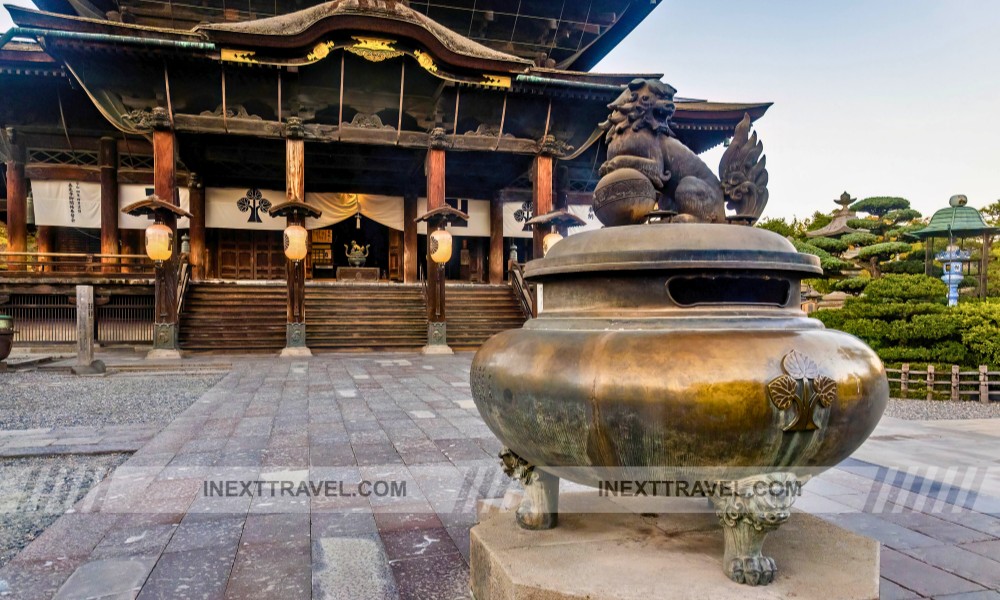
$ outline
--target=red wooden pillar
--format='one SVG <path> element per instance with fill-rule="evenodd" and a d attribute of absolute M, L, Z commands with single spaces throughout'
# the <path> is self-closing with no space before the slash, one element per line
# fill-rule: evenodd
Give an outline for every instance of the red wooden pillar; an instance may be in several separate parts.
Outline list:
<path fill-rule="evenodd" d="M 281 351 L 281 356 L 311 356 L 306 340 L 306 325 L 304 317 L 305 303 L 305 279 L 306 261 L 291 261 L 286 258 L 287 303 L 286 308 L 286 347 Z M 304 132 L 301 119 L 297 117 L 289 117 L 286 127 L 286 201 L 305 203 L 304 149 Z M 305 215 L 293 211 L 286 214 L 286 226 L 305 226 Z"/>
<path fill-rule="evenodd" d="M 101 194 L 101 254 L 120 254 L 118 164 L 117 140 L 113 138 L 104 137 L 100 139 L 99 154 Z M 106 266 L 104 272 L 113 272 L 117 269 L 113 266 Z M 102 262 L 114 264 L 119 260 L 106 258 Z"/>
<path fill-rule="evenodd" d="M 173 257 L 157 266 L 155 272 L 155 308 L 153 350 L 148 358 L 180 358 L 177 333 L 178 281 L 179 244 L 176 216 L 163 211 L 161 220 L 173 231 Z M 153 110 L 154 193 L 163 201 L 179 206 L 179 200 L 176 188 L 176 142 L 172 124 L 166 110 L 158 107 Z"/>
<path fill-rule="evenodd" d="M 203 182 L 198 174 L 191 172 L 189 180 L 189 198 L 190 206 L 189 211 L 192 215 L 190 219 L 189 234 L 190 251 L 189 260 L 192 270 L 192 275 L 195 280 L 203 279 L 205 275 L 206 224 L 205 217 L 205 192 Z"/>
<path fill-rule="evenodd" d="M 404 197 L 404 219 L 403 242 L 403 279 L 405 283 L 412 283 L 417 281 L 418 263 L 418 241 L 417 224 L 415 220 L 417 216 L 417 204 L 418 200 L 416 192 L 408 192 Z"/>
<path fill-rule="evenodd" d="M 27 252 L 27 183 L 25 177 L 25 168 L 26 152 L 13 130 L 8 129 L 7 133 L 11 143 L 11 154 L 6 165 L 7 185 L 7 220 L 8 252 Z"/>
<path fill-rule="evenodd" d="M 436 263 L 430 257 L 431 246 L 428 242 L 426 258 L 428 322 L 428 344 L 424 348 L 424 353 L 451 353 L 447 343 L 445 304 L 445 283 L 444 266 Z M 447 144 L 443 135 L 436 136 L 432 134 L 430 147 L 427 155 L 425 167 L 427 186 L 427 212 L 445 206 L 445 194 L 446 166 L 445 148 Z M 432 223 L 428 223 L 428 240 L 433 227 Z"/>
<path fill-rule="evenodd" d="M 553 210 L 553 193 L 554 189 L 553 174 L 553 156 L 546 154 L 541 154 L 536 157 L 533 172 L 533 216 L 545 215 Z M 533 230 L 533 248 L 532 259 L 542 259 L 542 243 L 544 236 L 549 232 L 547 227 L 534 225 Z"/>
<path fill-rule="evenodd" d="M 491 201 L 490 210 L 490 226 L 489 267 L 489 283 L 494 285 L 503 283 L 504 269 L 503 226 L 503 200 L 501 195 L 497 194 Z"/>

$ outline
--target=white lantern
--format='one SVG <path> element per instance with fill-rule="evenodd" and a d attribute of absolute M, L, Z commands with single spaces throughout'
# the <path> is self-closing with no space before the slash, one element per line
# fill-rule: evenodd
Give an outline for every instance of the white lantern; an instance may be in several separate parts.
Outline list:
<path fill-rule="evenodd" d="M 450 260 L 452 253 L 452 237 L 450 233 L 443 229 L 439 229 L 430 233 L 428 240 L 430 257 L 435 263 L 442 264 L 446 263 Z"/>
<path fill-rule="evenodd" d="M 290 225 L 284 231 L 283 239 L 284 251 L 287 258 L 293 262 L 297 262 L 305 259 L 307 255 L 307 239 L 308 235 L 307 231 L 304 227 L 297 225 Z"/>
<path fill-rule="evenodd" d="M 544 236 L 542 242 L 542 246 L 543 256 L 547 255 L 550 249 L 558 242 L 564 238 L 557 232 L 553 231 Z"/>
<path fill-rule="evenodd" d="M 173 251 L 173 240 L 174 234 L 170 227 L 162 223 L 157 222 L 150 226 L 145 231 L 145 242 L 146 252 L 149 258 L 156 262 L 160 262 L 168 260 L 172 257 Z"/>

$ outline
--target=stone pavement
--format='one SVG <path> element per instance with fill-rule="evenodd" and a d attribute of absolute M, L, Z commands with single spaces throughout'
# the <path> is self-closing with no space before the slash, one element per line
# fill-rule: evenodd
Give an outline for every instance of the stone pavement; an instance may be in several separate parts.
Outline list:
<path fill-rule="evenodd" d="M 326 354 L 306 360 L 284 361 L 269 357 L 228 357 L 234 367 L 226 377 L 152 439 L 0 571 L 0 595 L 18 598 L 237 598 L 260 597 L 354 599 L 400 598 L 425 600 L 467 598 L 469 535 L 478 499 L 500 498 L 517 488 L 498 469 L 499 444 L 479 418 L 467 384 L 471 354 L 432 358 L 414 354 Z M 882 542 L 883 598 L 1000 598 L 1000 504 L 991 495 L 997 472 L 1000 429 L 991 422 L 917 423 L 887 419 L 855 457 L 810 482 L 796 506 Z"/>
<path fill-rule="evenodd" d="M 9 458 L 71 454 L 100 454 L 137 451 L 159 431 L 161 425 L 126 425 L 122 426 L 97 426 L 51 427 L 8 431 L 0 430 L 0 458 Z"/>

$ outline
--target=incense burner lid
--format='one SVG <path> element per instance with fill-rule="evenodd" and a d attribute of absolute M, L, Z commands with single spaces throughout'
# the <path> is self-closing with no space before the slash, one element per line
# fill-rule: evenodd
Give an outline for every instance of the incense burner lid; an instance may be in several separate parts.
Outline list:
<path fill-rule="evenodd" d="M 706 271 L 737 270 L 768 271 L 798 279 L 822 275 L 818 257 L 799 253 L 787 239 L 767 230 L 737 225 L 686 223 L 670 223 L 611 227 L 570 236 L 556 244 L 545 258 L 528 262 L 524 277 L 537 283 L 570 275 L 623 273 L 637 271 Z"/>

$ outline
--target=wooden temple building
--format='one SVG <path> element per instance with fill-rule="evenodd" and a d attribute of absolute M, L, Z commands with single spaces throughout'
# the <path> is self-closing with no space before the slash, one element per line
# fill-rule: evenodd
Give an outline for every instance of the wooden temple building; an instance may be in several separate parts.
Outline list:
<path fill-rule="evenodd" d="M 321 216 L 305 220 L 310 245 L 305 267 L 305 312 L 310 348 L 420 347 L 428 331 L 427 270 L 426 226 L 415 217 L 447 203 L 470 217 L 450 227 L 456 248 L 446 268 L 448 336 L 455 347 L 473 347 L 498 329 L 520 325 L 532 309 L 530 292 L 519 285 L 517 264 L 539 255 L 542 233 L 524 224 L 530 217 L 564 207 L 588 223 L 567 233 L 601 226 L 588 207 L 606 149 L 598 124 L 607 117 L 607 106 L 633 78 L 660 78 L 661 74 L 602 74 L 589 71 L 657 7 L 656 0 L 433 0 L 264 1 L 36 0 L 37 10 L 6 6 L 16 26 L 0 38 L 0 157 L 6 164 L 0 204 L 10 243 L 0 258 L 0 312 L 14 315 L 22 344 L 72 341 L 73 286 L 90 281 L 98 294 L 98 340 L 103 343 L 150 343 L 154 320 L 179 323 L 180 346 L 191 350 L 279 350 L 285 341 L 287 268 L 281 240 L 286 221 L 269 210 L 290 200 L 310 204 Z M 167 314 L 154 315 L 153 264 L 144 257 L 143 231 L 151 221 L 122 213 L 122 208 L 154 194 L 191 214 L 178 220 L 178 289 Z M 724 143 L 745 113 L 757 120 L 770 104 L 678 99 L 673 131 L 697 153 Z"/>

